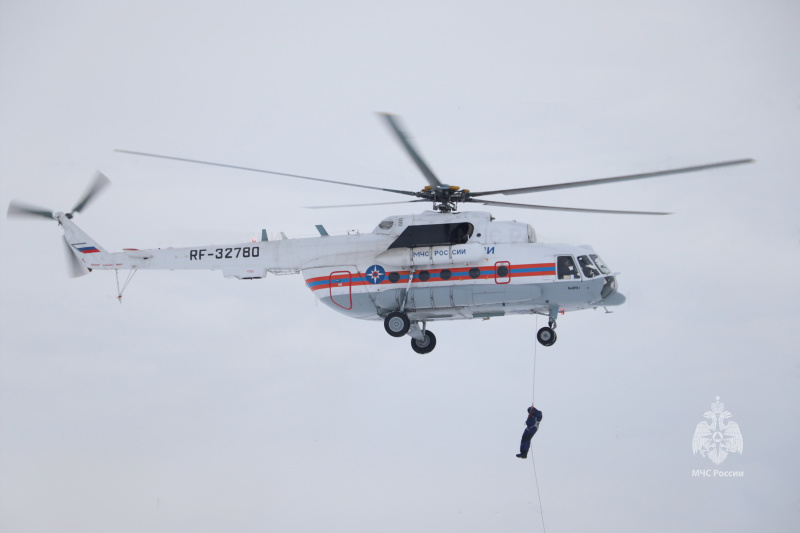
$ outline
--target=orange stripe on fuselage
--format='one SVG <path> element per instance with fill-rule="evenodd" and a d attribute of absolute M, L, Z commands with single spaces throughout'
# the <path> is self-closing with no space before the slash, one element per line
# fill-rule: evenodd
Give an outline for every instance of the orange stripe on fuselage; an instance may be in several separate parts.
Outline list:
<path fill-rule="evenodd" d="M 435 269 L 427 270 L 431 275 L 430 279 L 423 281 L 418 276 L 421 271 L 416 271 L 412 284 L 425 283 L 432 283 L 456 281 L 460 279 L 474 280 L 486 280 L 495 278 L 495 266 L 485 266 L 484 267 L 463 267 L 448 269 Z M 511 265 L 511 271 L 508 277 L 517 278 L 522 277 L 555 276 L 555 263 L 540 263 L 536 264 Z M 373 284 L 363 278 L 364 274 L 358 273 L 350 274 L 358 279 L 336 286 L 341 287 L 347 286 L 356 287 L 370 285 L 395 285 L 399 283 L 408 283 L 408 279 L 400 280 L 393 284 L 387 277 L 392 272 L 396 272 L 401 276 L 408 276 L 411 271 L 387 271 L 386 276 L 379 284 Z M 315 284 L 310 290 L 330 289 L 330 275 L 311 278 L 305 281 L 307 285 Z M 476 278 L 468 278 L 468 273 L 473 268 L 481 269 L 481 275 Z M 443 270 L 449 270 L 452 278 L 445 280 L 441 279 L 440 275 Z M 541 269 L 533 272 L 518 272 L 526 269 Z"/>

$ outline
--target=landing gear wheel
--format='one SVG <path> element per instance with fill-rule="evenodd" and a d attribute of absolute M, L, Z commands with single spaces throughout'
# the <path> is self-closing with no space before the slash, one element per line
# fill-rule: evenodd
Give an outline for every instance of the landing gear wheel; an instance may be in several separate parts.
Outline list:
<path fill-rule="evenodd" d="M 537 340 L 544 346 L 552 346 L 556 342 L 557 338 L 556 332 L 552 328 L 548 327 L 543 327 L 538 331 L 537 336 Z"/>
<path fill-rule="evenodd" d="M 411 323 L 407 315 L 401 312 L 392 312 L 385 317 L 384 324 L 385 329 L 388 334 L 394 337 L 401 337 L 407 334 L 410 328 Z"/>
<path fill-rule="evenodd" d="M 411 342 L 412 349 L 417 353 L 422 354 L 426 354 L 432 352 L 436 345 L 436 338 L 431 331 L 425 331 L 425 341 L 418 341 L 412 337 Z"/>

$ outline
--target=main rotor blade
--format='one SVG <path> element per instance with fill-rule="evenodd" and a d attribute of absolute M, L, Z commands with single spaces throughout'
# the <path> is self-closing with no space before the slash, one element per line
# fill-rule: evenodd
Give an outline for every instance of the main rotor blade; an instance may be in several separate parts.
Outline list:
<path fill-rule="evenodd" d="M 580 208 L 561 207 L 524 204 L 505 202 L 501 202 L 485 200 L 469 200 L 484 205 L 521 208 L 557 211 L 578 212 L 612 214 L 649 215 L 668 215 L 673 213 L 665 212 L 631 211 L 615 210 L 607 210 Z"/>
<path fill-rule="evenodd" d="M 428 181 L 431 186 L 436 187 L 441 186 L 442 184 L 418 153 L 411 143 L 407 135 L 402 130 L 399 124 L 399 120 L 396 116 L 386 113 L 381 113 L 387 123 L 394 133 L 397 138 L 404 147 L 411 158 Z"/>
<path fill-rule="evenodd" d="M 431 200 L 425 199 L 421 199 L 419 200 L 404 201 L 390 202 L 372 203 L 352 204 L 334 205 L 316 206 L 306 206 L 303 208 L 312 209 L 341 208 L 348 207 L 356 207 L 371 206 L 382 205 L 401 204 L 410 203 L 427 202 L 431 202 Z"/>
<path fill-rule="evenodd" d="M 294 178 L 348 186 L 389 192 L 407 195 L 416 196 L 416 192 L 390 189 L 332 180 L 311 177 L 286 173 L 253 168 L 198 160 L 133 151 L 117 149 L 116 152 L 134 155 L 165 159 L 220 167 L 275 175 Z"/>
<path fill-rule="evenodd" d="M 510 195 L 549 191 L 554 190 L 588 186 L 640 179 L 683 173 L 694 172 L 721 167 L 750 163 L 756 162 L 753 158 L 736 160 L 667 170 L 622 176 L 589 180 L 562 183 L 556 184 L 519 188 L 477 192 L 470 192 L 470 197 L 498 194 Z"/>
<path fill-rule="evenodd" d="M 99 192 L 111 183 L 107 177 L 98 171 L 96 172 L 94 180 L 83 197 L 75 206 L 72 210 L 73 213 L 81 212 Z"/>
<path fill-rule="evenodd" d="M 7 216 L 12 217 L 16 216 L 19 217 L 37 217 L 53 219 L 53 212 L 49 210 L 42 208 L 20 203 L 12 200 L 9 204 L 7 212 Z"/>
<path fill-rule="evenodd" d="M 84 275 L 88 273 L 88 269 L 78 260 L 65 236 L 63 240 L 67 257 L 67 259 L 70 277 L 76 278 Z"/>

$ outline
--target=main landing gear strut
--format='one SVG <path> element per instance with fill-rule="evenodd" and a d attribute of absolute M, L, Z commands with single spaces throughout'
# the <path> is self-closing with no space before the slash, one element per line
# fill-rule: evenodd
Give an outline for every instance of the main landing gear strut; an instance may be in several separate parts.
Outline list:
<path fill-rule="evenodd" d="M 555 308 L 550 311 L 548 323 L 548 327 L 542 327 L 537 333 L 537 341 L 544 346 L 551 346 L 556 342 L 557 338 L 555 330 L 557 326 L 556 320 L 558 313 L 558 308 Z"/>
<path fill-rule="evenodd" d="M 426 330 L 424 321 L 421 328 L 416 322 L 412 324 L 407 314 L 401 311 L 396 311 L 388 314 L 384 320 L 384 327 L 388 334 L 394 337 L 401 337 L 405 335 L 411 336 L 411 347 L 416 353 L 423 354 L 431 353 L 436 345 L 436 336 L 431 332 Z"/>

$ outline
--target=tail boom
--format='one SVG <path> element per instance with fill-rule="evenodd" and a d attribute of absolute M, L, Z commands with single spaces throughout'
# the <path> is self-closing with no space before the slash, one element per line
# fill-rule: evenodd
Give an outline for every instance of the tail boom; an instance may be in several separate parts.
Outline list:
<path fill-rule="evenodd" d="M 63 227 L 66 240 L 72 252 L 81 264 L 90 270 L 220 270 L 227 277 L 242 279 L 257 279 L 266 277 L 267 273 L 281 274 L 298 273 L 303 269 L 345 264 L 349 260 L 369 261 L 386 248 L 390 241 L 387 237 L 369 234 L 246 242 L 246 243 L 158 249 L 124 249 L 120 252 L 109 252 L 76 225 L 69 216 L 58 212 L 56 218 Z"/>

